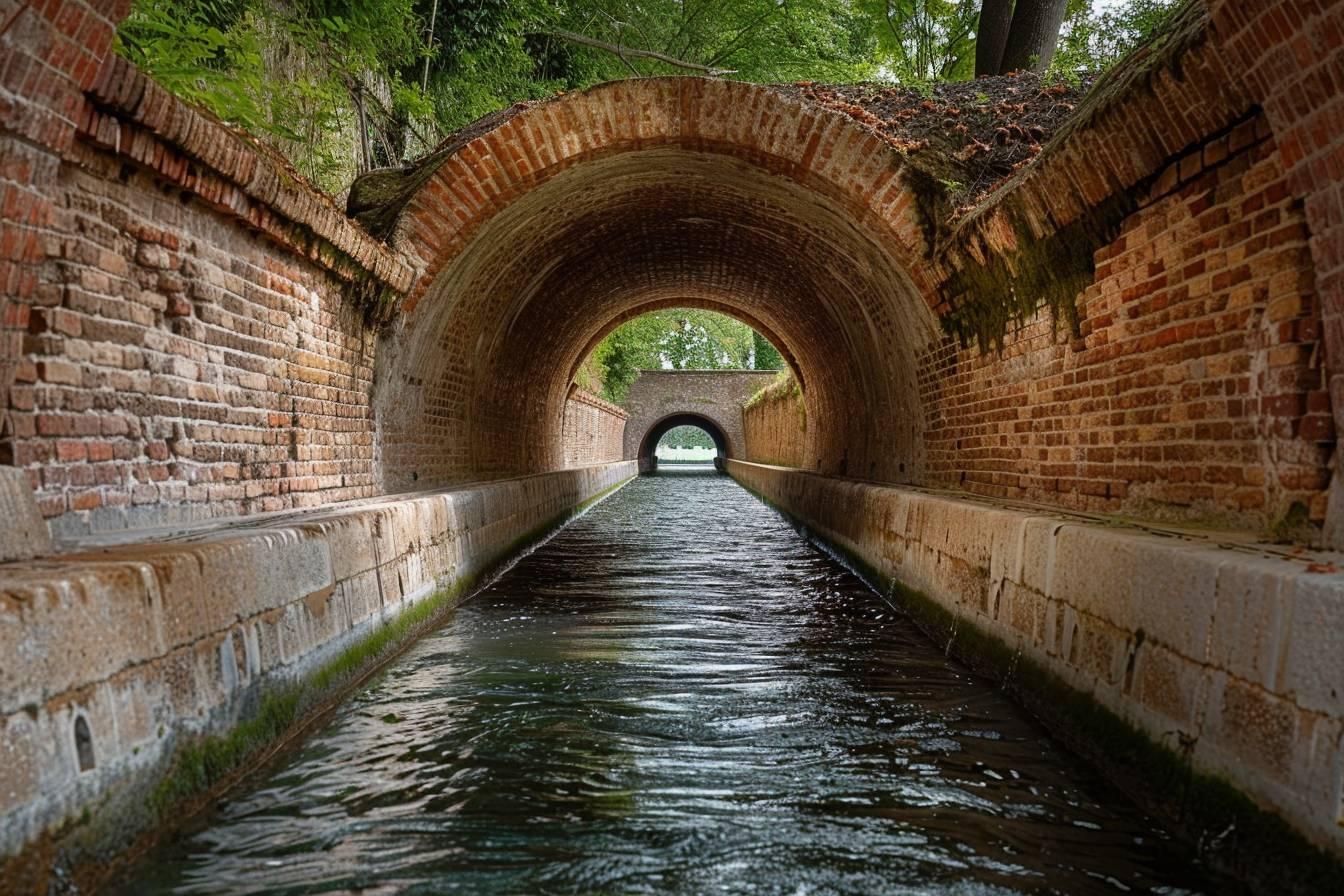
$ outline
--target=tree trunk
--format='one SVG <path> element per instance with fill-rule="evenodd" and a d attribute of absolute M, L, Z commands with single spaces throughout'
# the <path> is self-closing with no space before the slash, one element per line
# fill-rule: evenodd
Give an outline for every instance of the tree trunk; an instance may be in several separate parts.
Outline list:
<path fill-rule="evenodd" d="M 976 77 L 998 75 L 1013 16 L 1013 0 L 983 0 L 977 31 L 976 44 L 975 73 Z"/>
<path fill-rule="evenodd" d="M 1048 67 L 1056 47 L 1068 0 L 1018 0 L 1000 66 L 1000 74 L 1024 70 L 1044 71 Z"/>

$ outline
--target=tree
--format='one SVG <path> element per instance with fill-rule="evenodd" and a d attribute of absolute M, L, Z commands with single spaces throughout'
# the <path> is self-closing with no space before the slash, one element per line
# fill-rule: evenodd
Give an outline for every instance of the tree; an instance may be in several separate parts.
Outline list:
<path fill-rule="evenodd" d="M 878 24 L 876 30 L 880 65 L 884 73 L 900 82 L 920 82 L 934 80 L 954 80 L 970 76 L 976 42 L 977 0 L 869 0 L 863 5 Z"/>
<path fill-rule="evenodd" d="M 420 157 L 458 128 L 520 100 L 537 99 L 632 75 L 727 73 L 741 80 L 780 82 L 807 79 L 850 81 L 874 75 L 874 38 L 850 0 L 812 0 L 808 4 L 774 0 L 134 0 L 119 29 L 119 50 L 175 93 L 276 144 L 300 171 L 329 192 L 340 193 L 358 173 Z"/>
<path fill-rule="evenodd" d="M 782 370 L 785 366 L 782 355 L 776 348 L 758 332 L 752 330 L 753 339 L 752 368 L 756 370 Z"/>
<path fill-rule="evenodd" d="M 983 0 L 976 38 L 975 76 L 999 75 L 1024 70 L 1044 71 L 1048 69 L 1060 36 L 1061 29 L 1070 6 L 1069 0 Z M 1090 8 L 1090 2 L 1084 2 L 1079 8 Z"/>
<path fill-rule="evenodd" d="M 1098 12 L 1090 1 L 1082 3 L 1077 11 L 1071 9 L 1052 63 L 1053 70 L 1060 72 L 1100 71 L 1110 66 L 1138 47 L 1150 41 L 1167 24 L 1177 7 L 1175 0 L 1128 0 L 1124 4 L 1107 6 Z"/>
<path fill-rule="evenodd" d="M 1010 28 L 999 67 L 1000 74 L 1026 70 L 1043 71 L 1048 69 L 1058 41 L 1067 6 L 1069 0 L 1016 0 Z"/>
<path fill-rule="evenodd" d="M 676 448 L 715 448 L 714 442 L 708 433 L 699 427 L 690 425 L 685 425 L 672 428 L 660 439 L 659 446 L 665 446 Z"/>
<path fill-rule="evenodd" d="M 617 327 L 601 341 L 580 369 L 584 387 L 592 389 L 596 386 L 607 400 L 622 402 L 630 385 L 643 369 L 779 369 L 784 365 L 778 351 L 748 325 L 726 315 L 701 309 L 675 308 L 656 311 L 641 315 Z"/>
<path fill-rule="evenodd" d="M 1013 0 L 983 0 L 976 36 L 975 73 L 977 77 L 999 74 L 1000 69 L 1011 26 L 1013 13 Z"/>

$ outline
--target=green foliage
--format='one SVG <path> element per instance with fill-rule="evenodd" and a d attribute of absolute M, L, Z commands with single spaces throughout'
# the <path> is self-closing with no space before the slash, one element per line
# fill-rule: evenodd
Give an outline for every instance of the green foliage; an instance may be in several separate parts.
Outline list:
<path fill-rule="evenodd" d="M 756 82 L 892 80 L 915 86 L 972 76 L 979 0 L 639 0 L 136 0 L 119 30 L 119 50 L 177 94 L 274 143 L 319 187 L 340 193 L 358 173 L 415 158 L 437 145 L 448 133 L 507 105 L 633 75 L 686 74 L 697 66 L 730 72 L 729 77 Z M 1063 73 L 1102 69 L 1164 25 L 1174 0 L 1131 0 L 1096 11 L 1097 0 L 1072 0 L 1053 70 Z M 683 61 L 690 68 L 647 57 L 650 52 Z M 567 34 L 602 44 L 589 47 Z"/>
<path fill-rule="evenodd" d="M 604 338 L 581 369 L 580 385 L 594 392 L 592 379 L 600 380 L 600 393 L 609 400 L 620 403 L 641 369 L 778 369 L 784 365 L 780 353 L 748 325 L 724 314 L 699 309 L 675 308 L 647 313 L 620 325 Z"/>
<path fill-rule="evenodd" d="M 260 37 L 254 29 L 243 25 L 247 12 L 246 0 L 186 0 L 180 3 L 163 0 L 139 0 L 119 28 L 119 51 L 175 94 L 253 132 L 268 132 L 270 124 L 264 101 L 263 66 Z"/>
<path fill-rule="evenodd" d="M 118 29 L 118 50 L 174 93 L 257 135 L 270 138 L 309 179 L 332 192 L 342 190 L 357 170 L 398 161 L 406 143 L 403 134 L 412 117 L 429 109 L 421 93 L 402 76 L 424 53 L 412 0 L 137 0 Z"/>
<path fill-rule="evenodd" d="M 715 447 L 712 439 L 706 431 L 696 426 L 685 425 L 676 427 L 668 431 L 659 441 L 659 447 L 665 446 L 675 448 L 704 448 L 711 449 Z"/>
<path fill-rule="evenodd" d="M 504 106 L 631 75 L 685 73 L 689 70 L 647 58 L 580 45 L 558 35 L 568 31 L 620 47 L 660 53 L 698 65 L 734 70 L 736 78 L 766 82 L 798 79 L 851 80 L 871 74 L 873 41 L 848 0 L 819 0 L 805 5 L 765 0 L 679 0 L 583 2 L 556 0 L 136 0 L 119 30 L 119 50 L 176 94 L 255 134 L 272 139 L 305 175 L 327 190 L 338 193 L 363 170 L 397 164 L 428 151 L 452 131 Z"/>
<path fill-rule="evenodd" d="M 1098 10 L 1094 0 L 1071 0 L 1069 10 L 1050 69 L 1051 73 L 1064 76 L 1080 72 L 1097 72 L 1108 68 L 1136 48 L 1146 43 L 1166 25 L 1180 4 L 1178 0 L 1128 0 L 1118 5 L 1110 5 Z"/>
<path fill-rule="evenodd" d="M 752 334 L 753 340 L 753 358 L 752 368 L 756 370 L 782 370 L 785 365 L 782 355 L 768 340 L 759 333 L 753 330 Z"/>
<path fill-rule="evenodd" d="M 974 75 L 975 34 L 979 18 L 979 0 L 864 0 L 859 6 L 868 16 L 875 32 L 880 70 L 883 75 L 902 84 L 913 85 L 936 80 L 964 80 Z"/>

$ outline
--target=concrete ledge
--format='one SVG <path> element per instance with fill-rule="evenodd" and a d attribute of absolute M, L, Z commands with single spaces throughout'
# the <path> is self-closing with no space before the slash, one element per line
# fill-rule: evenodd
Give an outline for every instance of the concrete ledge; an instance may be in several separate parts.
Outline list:
<path fill-rule="evenodd" d="M 310 710 L 410 634 L 454 603 L 487 572 L 594 500 L 635 475 L 634 462 L 618 462 L 349 505 L 192 533 L 170 542 L 125 544 L 49 560 L 0 565 L 0 880 L 41 882 L 57 864 L 79 867 L 123 850 L 135 836 L 299 722 Z"/>
<path fill-rule="evenodd" d="M 1344 581 L 1344 560 L 1337 555 L 1304 555 L 1268 546 L 1221 544 L 1211 539 L 1164 537 L 1135 528 L 1084 523 L 968 500 L 730 460 L 726 468 L 736 480 L 786 513 L 907 603 L 929 601 L 955 651 L 978 639 L 986 643 L 1006 684 L 1029 663 L 1161 746 L 1191 773 L 1228 782 L 1258 806 L 1285 819 L 1302 837 L 1339 859 L 1344 852 Z M 1102 743 L 1099 750 L 1120 749 L 1120 743 Z"/>

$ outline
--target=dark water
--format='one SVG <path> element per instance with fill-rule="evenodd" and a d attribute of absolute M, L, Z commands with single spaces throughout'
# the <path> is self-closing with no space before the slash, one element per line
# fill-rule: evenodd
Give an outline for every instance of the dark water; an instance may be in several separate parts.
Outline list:
<path fill-rule="evenodd" d="M 1188 855 L 1060 748 L 993 687 L 948 658 L 844 569 L 808 545 L 774 513 L 724 477 L 704 475 L 641 478 L 567 528 L 404 655 L 283 764 L 226 801 L 207 825 L 152 854 L 125 892 L 614 894 L 618 893 L 931 894 L 1207 892 Z"/>

